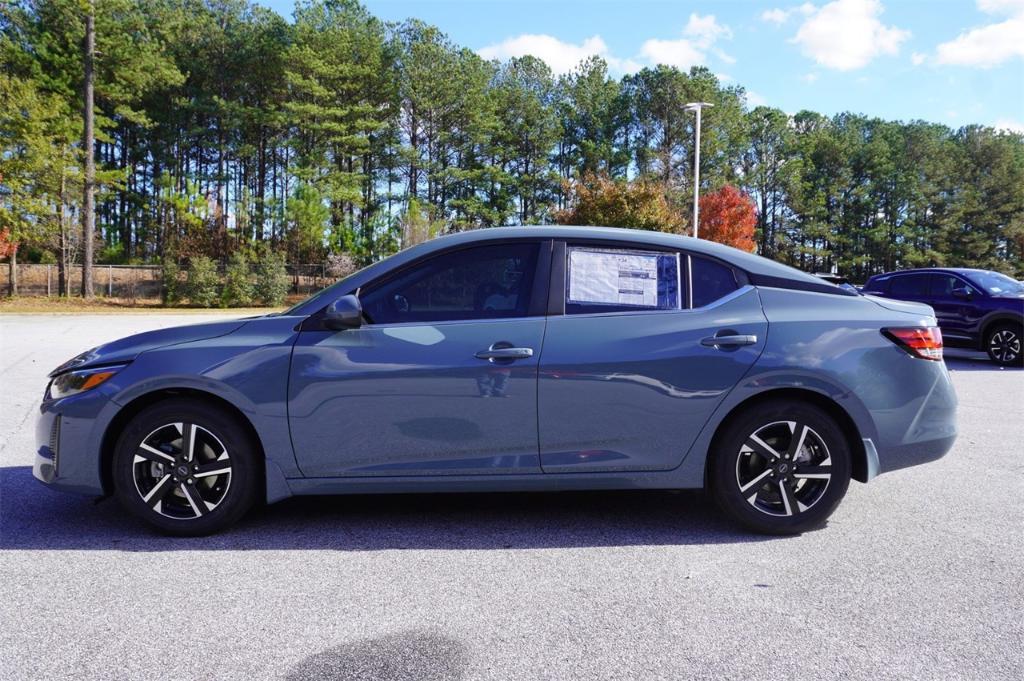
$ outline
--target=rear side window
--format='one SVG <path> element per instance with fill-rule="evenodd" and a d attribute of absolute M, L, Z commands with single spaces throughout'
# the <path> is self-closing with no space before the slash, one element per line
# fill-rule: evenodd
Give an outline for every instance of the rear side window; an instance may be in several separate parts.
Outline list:
<path fill-rule="evenodd" d="M 928 275 L 924 274 L 910 274 L 896 277 L 892 279 L 889 289 L 889 294 L 896 297 L 925 297 L 928 292 Z"/>
<path fill-rule="evenodd" d="M 595 248 L 571 245 L 567 250 L 566 314 L 581 314 L 607 312 L 680 309 L 681 303 L 679 253 L 612 248 Z"/>
<path fill-rule="evenodd" d="M 738 289 L 739 287 L 732 269 L 718 262 L 701 257 L 693 256 L 691 260 L 692 302 L 694 309 L 708 305 Z"/>
<path fill-rule="evenodd" d="M 465 249 L 436 256 L 373 288 L 361 296 L 364 312 L 370 321 L 378 324 L 504 318 L 527 316 L 538 255 L 538 245 L 531 243 L 489 245 Z"/>

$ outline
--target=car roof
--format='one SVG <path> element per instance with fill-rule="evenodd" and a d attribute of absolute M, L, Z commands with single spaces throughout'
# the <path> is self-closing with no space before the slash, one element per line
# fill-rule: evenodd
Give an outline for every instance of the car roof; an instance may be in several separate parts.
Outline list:
<path fill-rule="evenodd" d="M 928 268 L 917 268 L 888 272 L 872 276 L 872 279 L 877 278 L 885 278 L 897 275 L 919 273 L 950 273 L 959 274 L 982 273 L 992 271 L 976 268 L 964 268 L 942 267 L 932 267 Z"/>

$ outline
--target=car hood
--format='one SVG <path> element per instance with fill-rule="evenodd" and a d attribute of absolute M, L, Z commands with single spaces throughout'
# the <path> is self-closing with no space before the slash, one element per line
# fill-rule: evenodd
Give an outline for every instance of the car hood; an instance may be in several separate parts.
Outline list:
<path fill-rule="evenodd" d="M 238 329 L 246 323 L 246 319 L 232 320 L 174 327 L 146 332 L 125 337 L 93 348 L 82 353 L 62 364 L 50 373 L 50 377 L 74 369 L 116 364 L 132 361 L 140 354 L 149 350 L 184 343 L 208 339 L 226 335 Z"/>
<path fill-rule="evenodd" d="M 864 297 L 883 308 L 894 311 L 912 314 L 921 316 L 934 317 L 935 313 L 932 307 L 924 303 L 884 298 L 868 295 L 864 295 Z"/>

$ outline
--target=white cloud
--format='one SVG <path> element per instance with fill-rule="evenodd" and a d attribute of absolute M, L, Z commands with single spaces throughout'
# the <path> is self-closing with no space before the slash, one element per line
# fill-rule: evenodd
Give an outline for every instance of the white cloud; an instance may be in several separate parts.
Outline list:
<path fill-rule="evenodd" d="M 944 64 L 990 68 L 1017 57 L 1024 57 L 1024 0 L 978 0 L 978 6 L 981 11 L 991 14 L 1008 14 L 1009 18 L 1001 22 L 993 23 L 975 28 L 962 33 L 952 40 L 941 44 L 936 49 L 936 62 Z"/>
<path fill-rule="evenodd" d="M 691 66 L 706 63 L 709 51 L 725 64 L 735 63 L 736 59 L 715 45 L 719 40 L 732 38 L 733 32 L 728 26 L 718 23 L 714 15 L 701 16 L 693 12 L 683 30 L 683 37 L 677 40 L 649 39 L 642 44 L 639 54 L 633 58 L 621 58 L 613 55 L 600 35 L 594 35 L 578 43 L 567 42 L 546 34 L 522 34 L 479 49 L 477 53 L 483 58 L 505 60 L 530 54 L 546 62 L 555 74 L 569 73 L 582 61 L 592 56 L 601 57 L 607 62 L 610 70 L 617 73 L 631 73 L 639 70 L 646 64 L 664 64 L 686 69 Z"/>
<path fill-rule="evenodd" d="M 746 100 L 748 105 L 752 108 L 767 105 L 767 99 L 758 93 L 748 90 L 746 93 Z"/>
<path fill-rule="evenodd" d="M 789 11 L 777 8 L 775 8 L 764 11 L 761 16 L 762 20 L 768 23 L 773 23 L 777 25 L 781 25 L 787 21 L 790 13 Z"/>
<path fill-rule="evenodd" d="M 818 74 L 812 72 L 801 76 L 801 80 L 807 83 L 811 84 L 817 81 L 819 77 Z"/>
<path fill-rule="evenodd" d="M 986 13 L 995 13 L 1018 14 L 1024 11 L 1024 0 L 978 0 L 977 4 L 979 9 Z"/>
<path fill-rule="evenodd" d="M 546 62 L 555 74 L 563 74 L 569 72 L 581 62 L 592 56 L 600 56 L 608 62 L 610 68 L 621 70 L 636 63 L 628 60 L 620 60 L 610 55 L 607 45 L 598 34 L 588 38 L 577 44 L 563 41 L 550 35 L 542 34 L 522 34 L 485 47 L 478 50 L 478 54 L 485 59 L 493 59 L 506 60 L 511 58 L 532 55 Z"/>
<path fill-rule="evenodd" d="M 911 56 L 911 61 L 913 65 L 918 66 L 924 63 L 926 59 L 926 55 L 922 53 L 917 52 L 913 52 Z"/>
<path fill-rule="evenodd" d="M 884 9 L 878 0 L 835 0 L 811 12 L 801 25 L 792 41 L 799 45 L 803 53 L 819 64 L 828 68 L 844 71 L 859 69 L 865 66 L 877 56 L 898 54 L 900 44 L 910 36 L 910 32 L 896 27 L 883 25 L 879 18 Z"/>
<path fill-rule="evenodd" d="M 676 40 L 650 39 L 644 42 L 639 53 L 652 64 L 664 64 L 686 70 L 693 65 L 706 64 L 708 51 L 712 51 L 719 59 L 730 64 L 735 63 L 735 59 L 713 45 L 721 39 L 731 39 L 733 34 L 729 27 L 718 23 L 714 15 L 701 16 L 693 12 L 683 30 L 684 37 Z"/>
<path fill-rule="evenodd" d="M 996 121 L 993 127 L 999 130 L 1005 130 L 1019 134 L 1024 134 L 1024 123 L 1016 120 L 1003 118 Z"/>
<path fill-rule="evenodd" d="M 798 6 L 785 9 L 775 8 L 764 11 L 761 15 L 762 21 L 780 26 L 788 21 L 791 16 L 798 13 L 806 16 L 812 14 L 816 9 L 812 3 L 808 2 Z"/>
<path fill-rule="evenodd" d="M 663 64 L 677 67 L 685 70 L 691 66 L 703 63 L 705 59 L 704 53 L 686 39 L 672 40 L 648 39 L 641 47 L 641 53 L 651 64 Z"/>

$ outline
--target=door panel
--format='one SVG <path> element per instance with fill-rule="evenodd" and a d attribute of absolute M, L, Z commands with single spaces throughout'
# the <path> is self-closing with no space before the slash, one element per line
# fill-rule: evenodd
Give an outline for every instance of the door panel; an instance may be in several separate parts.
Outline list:
<path fill-rule="evenodd" d="M 308 477 L 539 473 L 536 412 L 537 369 L 545 323 L 544 318 L 528 318 L 372 326 L 339 332 L 303 331 L 295 345 L 289 388 L 289 414 L 292 439 L 300 469 Z M 516 352 L 517 359 L 479 359 L 476 353 L 505 347 L 533 349 L 532 357 Z"/>
<path fill-rule="evenodd" d="M 665 470 L 677 467 L 716 406 L 748 370 L 763 350 L 768 326 L 755 288 L 747 286 L 702 309 L 551 317 L 546 332 L 538 387 L 541 463 L 545 472 L 636 470 Z M 702 343 L 714 335 L 757 336 L 753 344 L 714 347 Z"/>
<path fill-rule="evenodd" d="M 930 296 L 927 301 L 935 312 L 938 323 L 946 339 L 950 341 L 972 339 L 972 330 L 977 324 L 980 318 L 977 303 L 979 295 L 969 284 L 954 275 L 943 273 L 931 274 Z M 953 296 L 954 289 L 964 289 L 972 292 L 972 297 L 968 299 Z"/>

